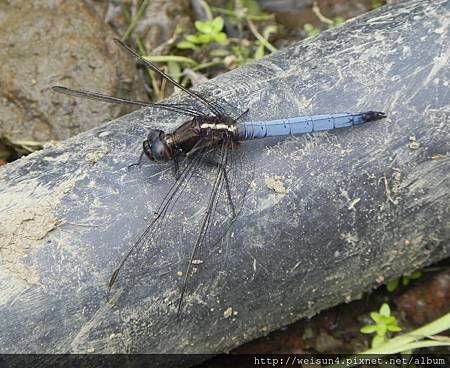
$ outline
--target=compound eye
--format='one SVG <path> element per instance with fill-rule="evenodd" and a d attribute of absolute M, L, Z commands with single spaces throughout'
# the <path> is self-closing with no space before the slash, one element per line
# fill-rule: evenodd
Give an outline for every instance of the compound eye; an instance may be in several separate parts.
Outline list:
<path fill-rule="evenodd" d="M 161 130 L 154 129 L 149 131 L 147 139 L 144 143 L 143 148 L 145 153 L 150 160 L 159 161 L 166 161 L 171 159 L 172 155 L 171 150 L 165 141 L 166 134 Z"/>
<path fill-rule="evenodd" d="M 170 156 L 168 152 L 166 146 L 160 139 L 152 144 L 152 152 L 153 156 L 156 160 L 163 161 L 168 160 Z"/>
<path fill-rule="evenodd" d="M 150 142 L 154 142 L 158 140 L 162 139 L 165 137 L 165 133 L 161 130 L 155 129 L 149 131 L 147 139 Z"/>

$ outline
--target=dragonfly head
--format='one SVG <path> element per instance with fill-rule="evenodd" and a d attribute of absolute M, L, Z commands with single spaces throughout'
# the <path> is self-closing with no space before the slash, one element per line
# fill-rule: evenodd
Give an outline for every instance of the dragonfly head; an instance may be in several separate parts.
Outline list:
<path fill-rule="evenodd" d="M 153 161 L 167 161 L 173 159 L 173 151 L 170 147 L 166 141 L 165 137 L 165 133 L 161 130 L 154 129 L 149 132 L 147 139 L 143 143 L 143 148 L 144 152 L 149 159 Z"/>

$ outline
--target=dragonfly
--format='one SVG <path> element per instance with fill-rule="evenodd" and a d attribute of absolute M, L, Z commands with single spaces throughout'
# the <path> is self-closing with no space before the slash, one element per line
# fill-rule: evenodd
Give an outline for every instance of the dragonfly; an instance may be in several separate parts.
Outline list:
<path fill-rule="evenodd" d="M 187 290 L 189 280 L 199 263 L 198 252 L 212 244 L 218 244 L 227 233 L 242 210 L 244 201 L 252 181 L 254 170 L 249 162 L 239 149 L 242 142 L 251 140 L 304 134 L 351 127 L 385 118 L 386 114 L 379 111 L 369 111 L 357 113 L 337 113 L 318 115 L 304 115 L 266 121 L 243 121 L 249 110 L 239 113 L 227 111 L 225 105 L 206 97 L 198 92 L 186 88 L 118 39 L 114 39 L 115 43 L 138 63 L 151 70 L 188 95 L 192 102 L 188 104 L 156 103 L 130 100 L 88 91 L 71 89 L 63 86 L 54 86 L 53 90 L 58 93 L 110 103 L 159 108 L 187 116 L 187 120 L 170 133 L 157 129 L 150 129 L 146 138 L 142 144 L 142 152 L 136 165 L 140 166 L 144 156 L 154 163 L 173 162 L 175 179 L 162 200 L 153 218 L 132 244 L 112 273 L 108 285 L 108 295 L 119 279 L 119 274 L 132 270 L 131 263 L 142 262 L 145 253 L 163 246 L 165 242 L 165 227 L 171 225 L 171 215 L 177 215 L 177 211 L 190 212 L 185 208 L 180 208 L 182 203 L 190 203 L 191 208 L 190 215 L 197 220 L 191 239 L 192 247 L 185 269 L 178 299 L 177 315 L 180 315 Z M 206 185 L 209 189 L 200 193 L 192 194 L 192 183 L 204 180 L 207 175 Z M 190 194 L 195 200 L 182 200 Z M 199 200 L 197 195 L 204 195 L 204 200 Z"/>

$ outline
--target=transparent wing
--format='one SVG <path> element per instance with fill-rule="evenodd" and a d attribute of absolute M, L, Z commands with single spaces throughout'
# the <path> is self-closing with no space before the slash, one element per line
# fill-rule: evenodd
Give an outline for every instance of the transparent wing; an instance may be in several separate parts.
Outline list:
<path fill-rule="evenodd" d="M 203 270 L 211 271 L 210 267 L 218 262 L 211 262 L 217 255 L 216 249 L 221 246 L 221 242 L 242 210 L 246 194 L 253 177 L 253 170 L 243 155 L 240 154 L 237 144 L 230 141 L 213 148 L 201 146 L 180 163 L 180 176 L 163 199 L 152 220 L 122 260 L 112 275 L 109 287 L 113 292 L 116 288 L 140 294 L 138 288 L 144 287 L 149 277 L 170 274 L 177 292 L 172 301 L 172 305 L 177 307 L 177 313 L 181 314 L 186 298 L 193 289 L 198 289 L 199 285 L 196 281 Z M 183 246 L 184 252 L 166 251 L 168 246 L 178 250 L 181 242 Z M 212 270 L 218 272 L 224 270 Z"/>
<path fill-rule="evenodd" d="M 168 81 L 173 85 L 177 87 L 189 95 L 202 104 L 212 112 L 216 117 L 224 116 L 224 111 L 220 105 L 215 102 L 209 100 L 205 97 L 198 93 L 187 89 L 167 74 L 163 72 L 154 64 L 138 54 L 138 53 L 129 47 L 120 40 L 116 38 L 113 40 L 126 52 L 137 61 L 141 64 L 145 66 L 161 76 Z"/>
<path fill-rule="evenodd" d="M 108 297 L 120 278 L 120 277 L 126 281 L 143 274 L 135 262 L 141 258 L 141 254 L 151 251 L 151 248 L 156 248 L 160 246 L 166 232 L 164 231 L 170 217 L 170 215 L 188 185 L 191 178 L 200 162 L 194 155 L 188 159 L 184 160 L 179 172 L 179 176 L 165 195 L 156 211 L 154 213 L 152 218 L 145 228 L 133 242 L 129 249 L 120 261 L 117 267 L 112 273 L 108 286 Z"/>
<path fill-rule="evenodd" d="M 185 293 L 189 291 L 190 279 L 194 283 L 196 268 L 192 266 L 200 264 L 208 268 L 208 262 L 215 254 L 214 250 L 221 242 L 242 210 L 247 192 L 253 179 L 253 171 L 245 157 L 238 152 L 238 145 L 231 141 L 225 142 L 215 149 L 206 149 L 202 154 L 200 160 L 203 166 L 207 166 L 211 175 L 209 179 L 211 184 L 205 199 L 206 206 L 203 218 L 198 229 L 197 236 L 193 244 L 190 256 L 188 260 L 178 303 L 177 314 L 181 313 Z"/>
<path fill-rule="evenodd" d="M 195 109 L 195 107 L 184 105 L 186 104 L 171 104 L 159 103 L 155 104 L 150 102 L 136 101 L 106 95 L 95 92 L 80 90 L 76 90 L 65 87 L 59 86 L 53 86 L 52 90 L 59 93 L 87 99 L 99 101 L 107 103 L 118 104 L 125 104 L 138 106 L 143 107 L 152 107 L 170 111 L 194 117 L 198 117 L 204 114 L 199 110 Z"/>

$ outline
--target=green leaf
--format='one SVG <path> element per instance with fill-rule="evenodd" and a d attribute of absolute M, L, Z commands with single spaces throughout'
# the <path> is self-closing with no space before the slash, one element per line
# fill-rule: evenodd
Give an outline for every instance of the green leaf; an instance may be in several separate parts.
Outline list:
<path fill-rule="evenodd" d="M 340 25 L 344 23 L 345 23 L 345 18 L 341 16 L 336 16 L 338 17 L 335 17 L 333 21 L 335 27 L 336 26 Z"/>
<path fill-rule="evenodd" d="M 399 284 L 399 278 L 395 278 L 397 279 L 390 280 L 386 285 L 387 290 L 390 292 L 392 292 L 397 289 L 397 288 Z"/>
<path fill-rule="evenodd" d="M 208 44 L 212 42 L 214 37 L 209 34 L 199 34 L 197 38 L 199 44 Z"/>
<path fill-rule="evenodd" d="M 395 317 L 394 316 L 390 316 L 388 317 L 384 317 L 384 321 L 383 319 L 384 324 L 388 325 L 393 324 L 397 324 L 397 321 Z"/>
<path fill-rule="evenodd" d="M 209 22 L 205 22 L 198 20 L 194 23 L 196 29 L 200 32 L 205 33 L 209 33 L 211 30 L 211 26 L 207 23 Z"/>
<path fill-rule="evenodd" d="M 388 325 L 387 328 L 388 331 L 397 332 L 401 331 L 402 330 L 400 326 L 396 325 Z"/>
<path fill-rule="evenodd" d="M 211 28 L 213 33 L 217 33 L 221 31 L 223 29 L 224 23 L 224 19 L 221 17 L 219 16 L 215 18 L 211 22 Z"/>
<path fill-rule="evenodd" d="M 369 325 L 362 327 L 360 330 L 361 333 L 365 333 L 368 334 L 376 332 L 377 328 L 376 330 L 376 325 Z"/>
<path fill-rule="evenodd" d="M 320 32 L 320 30 L 312 25 L 308 23 L 307 22 L 304 26 L 304 30 L 306 33 L 308 37 L 312 37 L 317 36 Z"/>
<path fill-rule="evenodd" d="M 221 32 L 215 35 L 215 41 L 219 43 L 224 44 L 228 42 L 227 35 L 225 33 Z"/>
<path fill-rule="evenodd" d="M 257 60 L 263 57 L 264 55 L 264 45 L 262 44 L 260 44 L 254 54 L 254 58 Z"/>
<path fill-rule="evenodd" d="M 377 323 L 379 323 L 381 320 L 381 315 L 377 312 L 371 312 L 370 315 L 373 320 Z"/>
<path fill-rule="evenodd" d="M 390 316 L 391 313 L 389 305 L 387 303 L 383 303 L 383 304 L 380 308 L 379 313 L 382 315 L 387 317 Z"/>
<path fill-rule="evenodd" d="M 248 12 L 249 15 L 260 15 L 264 14 L 264 13 L 261 8 L 261 7 L 258 2 L 259 1 L 253 0 L 241 0 L 242 6 L 246 8 Z"/>
<path fill-rule="evenodd" d="M 178 82 L 180 81 L 181 71 L 181 69 L 179 63 L 172 61 L 170 61 L 167 63 L 168 67 L 168 74 L 174 79 Z"/>
<path fill-rule="evenodd" d="M 186 40 L 193 43 L 200 43 L 199 41 L 199 37 L 196 35 L 188 35 L 185 37 L 185 41 Z"/>
<path fill-rule="evenodd" d="M 374 9 L 381 7 L 383 4 L 384 3 L 380 0 L 372 0 L 370 4 L 370 6 L 373 10 Z"/>
<path fill-rule="evenodd" d="M 181 41 L 175 46 L 180 49 L 188 49 L 197 50 L 197 46 L 191 42 L 187 41 Z"/>
<path fill-rule="evenodd" d="M 277 27 L 274 25 L 270 25 L 266 27 L 265 27 L 263 31 L 263 35 L 264 39 L 268 39 L 271 33 L 276 33 L 277 31 Z"/>

